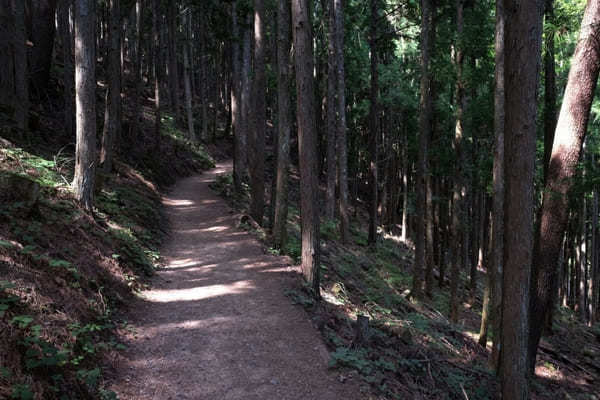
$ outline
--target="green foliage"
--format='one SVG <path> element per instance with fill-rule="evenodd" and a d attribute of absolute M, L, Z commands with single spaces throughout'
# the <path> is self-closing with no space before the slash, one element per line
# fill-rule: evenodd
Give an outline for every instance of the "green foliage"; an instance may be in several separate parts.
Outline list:
<path fill-rule="evenodd" d="M 332 220 L 324 220 L 320 225 L 320 231 L 321 237 L 325 240 L 339 240 L 340 236 L 339 230 L 336 221 Z"/>
<path fill-rule="evenodd" d="M 296 290 L 287 290 L 283 293 L 291 299 L 292 303 L 296 305 L 300 305 L 306 308 L 310 308 L 310 307 L 314 306 L 315 302 L 312 296 L 300 291 Z"/>
<path fill-rule="evenodd" d="M 16 384 L 12 386 L 11 399 L 26 400 L 32 400 L 34 399 L 34 395 L 32 391 L 30 386 L 27 384 Z"/>
<path fill-rule="evenodd" d="M 364 349 L 353 349 L 345 347 L 338 347 L 335 352 L 331 353 L 331 357 L 329 363 L 329 367 L 344 366 L 358 370 L 361 374 L 368 375 L 372 372 L 374 366 L 371 361 L 367 357 L 367 351 Z"/>

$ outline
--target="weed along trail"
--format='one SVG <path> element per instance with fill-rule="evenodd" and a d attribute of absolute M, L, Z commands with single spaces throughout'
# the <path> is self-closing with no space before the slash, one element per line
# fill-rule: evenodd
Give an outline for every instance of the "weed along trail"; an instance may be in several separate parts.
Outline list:
<path fill-rule="evenodd" d="M 230 171 L 231 163 L 224 163 L 201 175 L 181 180 L 164 200 L 171 223 L 172 235 L 162 251 L 167 267 L 158 272 L 151 290 L 146 291 L 129 309 L 127 319 L 132 328 L 126 339 L 128 348 L 116 364 L 117 379 L 112 388 L 123 399 L 355 399 L 362 398 L 354 383 L 341 383 L 335 373 L 327 369 L 328 353 L 318 333 L 302 309 L 293 305 L 284 294 L 287 280 L 295 279 L 294 268 L 285 265 L 285 259 L 264 254 L 259 242 L 248 233 L 236 227 L 238 216 L 208 187 L 216 176 Z"/>

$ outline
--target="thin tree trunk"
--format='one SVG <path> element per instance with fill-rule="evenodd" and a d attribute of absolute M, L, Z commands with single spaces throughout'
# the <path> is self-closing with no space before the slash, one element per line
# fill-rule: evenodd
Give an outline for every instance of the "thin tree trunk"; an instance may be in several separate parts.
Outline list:
<path fill-rule="evenodd" d="M 243 41 L 242 60 L 242 82 L 241 105 L 240 144 L 241 148 L 240 161 L 240 169 L 244 178 L 247 176 L 248 156 L 247 148 L 249 140 L 249 130 L 251 129 L 250 118 L 250 106 L 251 68 L 251 52 L 252 28 L 253 15 L 249 11 L 246 18 L 247 22 L 247 27 L 244 33 Z"/>
<path fill-rule="evenodd" d="M 371 12 L 370 19 L 370 43 L 371 63 L 370 67 L 371 73 L 370 102 L 369 127 L 369 153 L 370 158 L 369 173 L 369 187 L 370 191 L 369 218 L 368 243 L 375 246 L 377 239 L 378 199 L 378 138 L 379 134 L 378 125 L 378 93 L 379 89 L 378 84 L 377 28 L 378 10 L 377 0 L 370 0 L 370 6 Z"/>
<path fill-rule="evenodd" d="M 542 332 L 543 321 L 552 301 L 554 289 L 557 283 L 556 265 L 562 237 L 567 226 L 568 208 L 567 194 L 571 188 L 576 168 L 585 138 L 591 106 L 600 68 L 600 45 L 597 38 L 600 33 L 600 2 L 588 1 L 585 11 L 577 44 L 573 58 L 556 130 L 544 193 L 540 222 L 539 235 L 536 241 L 536 245 L 532 277 L 532 296 L 530 306 L 529 358 L 531 371 L 535 365 L 535 357 Z"/>
<path fill-rule="evenodd" d="M 179 8 L 178 1 L 174 0 L 171 0 L 167 2 L 168 4 L 167 16 L 168 22 L 168 45 L 169 75 L 169 84 L 170 104 L 174 119 L 176 124 L 180 120 L 179 83 L 179 78 L 177 56 L 177 15 Z M 186 22 L 182 22 L 182 24 L 186 33 L 186 43 L 189 38 L 187 35 L 188 30 Z M 187 50 L 184 49 L 184 57 Z"/>
<path fill-rule="evenodd" d="M 265 62 L 265 44 L 264 29 L 265 10 L 263 0 L 254 0 L 254 71 L 252 103 L 252 114 L 253 128 L 250 133 L 251 137 L 250 173 L 251 181 L 251 195 L 250 214 L 259 225 L 263 225 L 265 187 L 264 180 L 265 139 L 266 119 L 266 105 L 265 101 L 266 91 Z"/>
<path fill-rule="evenodd" d="M 403 124 L 403 134 L 404 132 L 402 151 L 402 186 L 403 190 L 402 197 L 402 215 L 401 219 L 402 227 L 401 241 L 406 242 L 408 235 L 408 204 L 409 184 L 408 180 L 409 172 L 408 167 L 409 167 L 408 144 L 408 132 Z"/>
<path fill-rule="evenodd" d="M 591 297 L 590 316 L 590 324 L 593 326 L 598 320 L 598 268 L 598 260 L 599 262 L 598 252 L 598 191 L 595 186 L 593 190 L 592 209 L 592 250 L 591 248 L 592 255 L 591 278 L 590 287 Z M 592 164 L 595 164 L 595 156 L 592 152 Z"/>
<path fill-rule="evenodd" d="M 555 56 L 554 27 L 552 26 L 546 30 L 544 64 L 544 88 L 545 92 L 544 97 L 544 109 L 543 113 L 544 125 L 544 161 L 543 159 L 544 182 L 546 182 L 548 170 L 556 126 L 556 85 Z M 545 0 L 545 20 L 547 25 L 554 25 L 553 0 Z"/>
<path fill-rule="evenodd" d="M 328 58 L 327 87 L 327 156 L 327 175 L 326 206 L 325 215 L 328 220 L 333 220 L 335 217 L 335 206 L 336 176 L 337 172 L 336 165 L 336 99 L 337 82 L 336 67 L 335 42 L 336 38 L 335 25 L 334 0 L 330 0 L 328 12 L 328 32 L 327 36 L 328 44 L 327 52 Z"/>
<path fill-rule="evenodd" d="M 291 34 L 290 27 L 291 12 L 289 1 L 282 0 L 278 2 L 277 25 L 277 56 L 278 78 L 278 111 L 277 168 L 275 209 L 273 229 L 274 247 L 285 250 L 287 239 L 288 180 L 289 158 L 290 148 L 289 144 L 291 127 L 290 80 L 290 38 Z"/>
<path fill-rule="evenodd" d="M 160 47 L 160 39 L 159 35 L 160 31 L 159 26 L 160 21 L 159 8 L 159 0 L 152 0 L 152 13 L 153 17 L 152 21 L 152 42 L 154 45 L 152 53 L 152 67 L 154 83 L 154 135 L 155 147 L 158 148 L 160 144 L 161 112 L 160 81 L 160 66 L 159 62 L 160 54 L 159 55 Z"/>
<path fill-rule="evenodd" d="M 73 94 L 74 90 L 74 84 L 73 47 L 73 37 L 71 29 L 71 20 L 72 0 L 66 0 L 59 3 L 59 8 L 57 13 L 58 17 L 58 25 L 62 44 L 63 78 L 64 89 L 63 93 L 64 101 L 64 116 L 65 132 L 70 138 L 75 135 L 75 117 L 74 109 L 75 107 Z"/>
<path fill-rule="evenodd" d="M 312 36 L 308 0 L 292 0 L 293 35 L 294 39 L 296 77 L 297 99 L 298 134 L 300 158 L 300 179 L 302 242 L 302 263 L 301 267 L 303 274 L 313 291 L 315 298 L 320 299 L 319 275 L 320 259 L 318 198 L 317 150 L 316 125 L 314 107 L 314 90 Z"/>
<path fill-rule="evenodd" d="M 25 9 L 25 5 L 23 0 L 12 0 L 12 6 L 14 26 L 14 62 L 15 106 L 15 120 L 21 133 L 25 133 L 28 128 L 29 98 L 29 91 L 27 75 L 27 55 Z"/>
<path fill-rule="evenodd" d="M 93 207 L 96 163 L 96 51 L 95 31 L 96 21 L 94 0 L 76 0 L 75 33 L 76 42 L 80 44 L 75 49 L 75 73 L 76 107 L 76 149 L 75 172 L 72 186 L 77 200 L 83 208 L 91 212 Z"/>
<path fill-rule="evenodd" d="M 490 366 L 499 373 L 500 360 L 501 328 L 502 289 L 504 258 L 504 160 L 505 84 L 504 74 L 505 56 L 505 17 L 503 0 L 496 0 L 495 52 L 495 78 L 494 101 L 494 150 L 493 173 L 492 234 L 492 241 L 490 275 L 490 324 L 493 337 L 493 344 L 490 356 Z"/>
<path fill-rule="evenodd" d="M 346 121 L 345 78 L 344 51 L 344 21 L 343 0 L 334 0 L 335 32 L 335 45 L 337 88 L 337 107 L 338 123 L 336 132 L 337 138 L 338 174 L 339 198 L 340 225 L 341 241 L 347 243 L 350 235 L 349 228 L 348 197 L 348 153 L 347 144 Z"/>
<path fill-rule="evenodd" d="M 245 155 L 243 146 L 244 142 L 241 136 L 243 132 L 242 127 L 243 122 L 241 98 L 242 84 L 242 75 L 240 61 L 240 45 L 241 39 L 238 21 L 237 4 L 237 0 L 233 0 L 231 8 L 233 41 L 232 42 L 232 67 L 233 73 L 231 89 L 231 103 L 232 125 L 234 136 L 234 169 L 233 174 L 235 191 L 238 195 L 242 193 L 242 184 L 244 175 Z"/>
<path fill-rule="evenodd" d="M 417 192 L 416 207 L 416 236 L 414 240 L 415 246 L 415 258 L 413 270 L 412 295 L 418 298 L 422 296 L 426 263 L 426 241 L 425 237 L 426 223 L 426 192 L 428 143 L 431 130 L 431 115 L 432 111 L 431 90 L 431 72 L 430 59 L 433 47 L 433 5 L 431 0 L 421 0 L 421 51 L 420 66 L 421 72 L 419 118 L 419 145 L 416 188 Z"/>
<path fill-rule="evenodd" d="M 100 155 L 100 165 L 104 173 L 111 173 L 113 165 L 114 149 L 116 139 L 120 137 L 121 125 L 121 103 L 120 48 L 121 36 L 120 23 L 120 0 L 109 0 L 109 12 L 110 16 L 108 63 L 108 78 L 109 84 L 105 116 L 105 123 L 103 128 L 102 145 Z"/>
<path fill-rule="evenodd" d="M 133 68 L 133 78 L 135 87 L 133 99 L 133 111 L 132 132 L 131 139 L 136 140 L 140 138 L 141 134 L 140 128 L 141 120 L 141 99 L 143 88 L 142 63 L 141 29 L 142 19 L 142 0 L 136 0 L 135 7 L 135 24 L 134 52 L 135 56 Z"/>
<path fill-rule="evenodd" d="M 529 383 L 527 371 L 527 351 L 529 327 L 529 314 L 527 305 L 529 301 L 533 239 L 533 206 L 536 145 L 536 129 L 537 95 L 540 64 L 543 5 L 542 1 L 522 2 L 515 0 L 506 0 L 506 10 L 511 10 L 506 15 L 506 57 L 505 72 L 506 76 L 505 107 L 506 114 L 505 123 L 505 175 L 506 195 L 505 200 L 504 263 L 502 317 L 502 344 L 501 348 L 502 382 L 502 394 L 504 399 L 529 399 Z"/>
<path fill-rule="evenodd" d="M 190 7 L 184 15 L 183 23 L 183 27 L 185 34 L 185 39 L 183 51 L 184 61 L 184 75 L 185 97 L 186 112 L 188 129 L 188 137 L 193 141 L 198 142 L 194 128 L 193 105 L 193 100 L 191 84 L 191 67 L 190 62 L 191 44 L 190 46 L 191 38 L 191 25 L 192 17 L 191 15 L 192 11 Z"/>

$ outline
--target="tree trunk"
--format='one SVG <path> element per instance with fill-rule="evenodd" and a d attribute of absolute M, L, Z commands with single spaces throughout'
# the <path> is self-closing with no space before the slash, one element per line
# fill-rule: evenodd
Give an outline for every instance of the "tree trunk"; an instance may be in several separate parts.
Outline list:
<path fill-rule="evenodd" d="M 251 197 L 250 214 L 259 225 L 263 225 L 265 187 L 264 180 L 265 140 L 266 118 L 266 105 L 265 101 L 266 91 L 265 62 L 265 39 L 264 35 L 265 11 L 263 0 L 254 0 L 254 69 L 252 109 L 253 130 L 250 132 L 251 138 L 250 174 L 251 180 Z"/>
<path fill-rule="evenodd" d="M 232 42 L 232 69 L 231 102 L 232 125 L 234 137 L 234 169 L 233 174 L 235 191 L 239 196 L 242 192 L 242 184 L 244 175 L 245 155 L 243 146 L 244 142 L 241 137 L 243 121 L 241 100 L 242 80 L 242 75 L 240 61 L 240 43 L 241 41 L 238 21 L 237 4 L 237 0 L 233 0 L 231 8 L 233 41 Z"/>
<path fill-rule="evenodd" d="M 67 0 L 59 2 L 59 8 L 57 13 L 58 19 L 58 23 L 63 51 L 62 55 L 63 61 L 63 78 L 64 116 L 65 132 L 70 138 L 75 136 L 75 121 L 74 117 L 75 113 L 74 94 L 74 82 L 73 49 L 73 37 L 71 29 L 71 20 L 72 0 Z"/>
<path fill-rule="evenodd" d="M 490 356 L 490 366 L 499 373 L 500 359 L 501 329 L 502 290 L 504 257 L 504 197 L 505 193 L 504 184 L 504 137 L 505 115 L 505 80 L 504 76 L 505 54 L 505 17 L 503 0 L 496 0 L 495 52 L 495 78 L 494 101 L 494 149 L 493 172 L 492 233 L 492 240 L 490 274 L 490 324 L 493 337 L 493 344 Z"/>
<path fill-rule="evenodd" d="M 328 32 L 327 36 L 328 44 L 327 52 L 328 58 L 327 87 L 327 156 L 327 181 L 325 215 L 328 220 L 333 220 L 335 217 L 335 207 L 336 175 L 337 171 L 336 166 L 336 86 L 337 82 L 336 67 L 335 42 L 336 38 L 335 25 L 334 0 L 330 0 L 328 14 Z"/>
<path fill-rule="evenodd" d="M 415 247 L 415 258 L 413 269 L 412 296 L 419 298 L 422 296 L 426 261 L 426 242 L 425 238 L 426 220 L 426 191 L 428 142 L 431 130 L 432 107 L 431 94 L 431 72 L 430 59 L 433 47 L 433 5 L 431 0 L 421 0 L 421 50 L 420 67 L 421 71 L 420 92 L 419 123 L 419 148 L 417 169 L 416 198 L 416 235 L 414 239 Z"/>
<path fill-rule="evenodd" d="M 247 177 L 248 155 L 247 149 L 249 138 L 249 130 L 251 129 L 250 120 L 250 98 L 251 76 L 251 52 L 252 28 L 253 15 L 249 11 L 246 18 L 247 22 L 247 27 L 244 33 L 243 41 L 242 68 L 241 118 L 240 131 L 240 137 L 239 139 L 241 148 L 240 161 L 240 167 L 243 177 Z"/>
<path fill-rule="evenodd" d="M 291 127 L 290 58 L 290 3 L 285 0 L 279 0 L 278 4 L 277 23 L 277 49 L 278 85 L 278 122 L 276 194 L 273 230 L 274 247 L 285 250 L 287 238 L 288 181 L 289 158 L 290 148 L 289 144 Z"/>
<path fill-rule="evenodd" d="M 600 2 L 588 1 L 585 11 L 577 44 L 571 64 L 567 86 L 564 95 L 556 130 L 544 193 L 539 230 L 532 274 L 532 296 L 530 306 L 529 359 L 531 368 L 535 367 L 535 357 L 542 332 L 544 317 L 551 304 L 557 279 L 556 274 L 558 255 L 560 251 L 562 236 L 567 226 L 568 218 L 568 204 L 567 195 L 571 187 L 585 137 L 592 102 L 600 68 L 600 45 L 596 39 L 600 33 Z"/>
<path fill-rule="evenodd" d="M 592 256 L 591 277 L 590 290 L 591 294 L 590 299 L 591 299 L 590 314 L 590 324 L 593 326 L 598 320 L 598 273 L 599 275 L 598 264 L 599 259 L 598 254 L 598 191 L 596 187 L 594 187 L 593 191 L 592 216 L 591 214 L 592 222 L 592 250 L 591 248 Z M 595 157 L 592 152 L 592 164 L 595 164 Z"/>
<path fill-rule="evenodd" d="M 456 24 L 457 34 L 457 40 L 454 51 L 454 61 L 457 77 L 455 90 L 456 110 L 456 121 L 453 145 L 456 156 L 456 163 L 453 192 L 452 240 L 454 247 L 454 260 L 451 267 L 450 316 L 452 322 L 457 323 L 459 315 L 459 296 L 460 270 L 463 264 L 461 260 L 467 263 L 468 255 L 466 248 L 468 244 L 465 218 L 468 212 L 465 206 L 464 196 L 466 192 L 465 183 L 465 173 L 466 159 L 463 147 L 464 133 L 464 115 L 466 102 L 463 72 L 464 52 L 462 47 L 464 18 L 464 0 L 456 0 L 457 18 Z M 461 257 L 461 247 L 463 251 Z"/>
<path fill-rule="evenodd" d="M 120 0 L 110 0 L 109 5 L 109 11 L 110 17 L 108 63 L 108 78 L 109 84 L 102 140 L 102 145 L 100 155 L 100 166 L 105 173 L 109 173 L 112 171 L 115 140 L 120 137 L 121 125 L 120 117 L 121 115 L 121 103 L 120 48 L 120 37 L 121 33 L 120 26 Z"/>
<path fill-rule="evenodd" d="M 344 23 L 343 0 L 334 0 L 335 34 L 335 48 L 337 87 L 337 105 L 338 123 L 336 132 L 337 138 L 338 174 L 339 196 L 340 227 L 341 239 L 342 243 L 347 243 L 349 239 L 348 187 L 348 158 L 346 124 L 345 77 L 344 54 Z"/>
<path fill-rule="evenodd" d="M 33 44 L 28 53 L 28 60 L 30 84 L 30 89 L 39 97 L 46 89 L 50 76 L 54 43 L 55 27 L 55 13 L 57 0 L 33 0 L 29 2 L 30 6 L 31 24 L 31 40 Z M 96 26 L 94 21 L 94 28 Z M 25 2 L 25 0 L 19 1 Z"/>
<path fill-rule="evenodd" d="M 171 110 L 176 124 L 180 120 L 179 85 L 179 78 L 177 56 L 177 16 L 179 8 L 178 1 L 172 0 L 167 2 L 168 4 L 167 14 L 168 22 L 168 40 L 169 80 L 169 89 Z M 187 24 L 182 21 L 182 24 L 185 31 L 188 32 Z M 189 39 L 186 32 L 186 42 Z M 184 48 L 184 55 L 188 51 Z"/>
<path fill-rule="evenodd" d="M 298 133 L 300 160 L 300 179 L 302 242 L 302 262 L 301 267 L 303 274 L 313 291 L 315 298 L 320 299 L 319 275 L 320 261 L 318 197 L 317 154 L 316 125 L 314 107 L 314 90 L 312 36 L 308 0 L 292 0 L 292 10 L 296 76 Z"/>
<path fill-rule="evenodd" d="M 73 182 L 75 197 L 82 207 L 88 211 L 92 212 L 95 180 L 96 160 L 96 50 L 95 30 L 96 21 L 94 0 L 76 0 L 75 33 L 76 43 L 80 44 L 75 49 L 76 128 L 76 151 L 75 170 Z"/>
<path fill-rule="evenodd" d="M 152 42 L 154 45 L 152 53 L 152 67 L 154 83 L 154 135 L 155 147 L 158 148 L 160 143 L 161 113 L 160 81 L 161 78 L 159 58 L 160 60 L 160 39 L 159 35 L 160 31 L 159 24 L 160 23 L 159 16 L 159 0 L 152 0 L 152 13 L 153 17 L 152 21 Z"/>
<path fill-rule="evenodd" d="M 370 67 L 371 71 L 370 103 L 369 126 L 369 154 L 370 158 L 369 173 L 369 187 L 370 191 L 368 243 L 375 246 L 377 239 L 378 196 L 378 138 L 379 134 L 378 125 L 378 77 L 377 28 L 378 10 L 377 0 L 370 0 L 370 6 L 371 12 L 370 19 L 370 43 L 371 63 Z"/>
<path fill-rule="evenodd" d="M 190 59 L 191 47 L 190 43 L 191 39 L 191 23 L 192 19 L 191 14 L 192 12 L 190 7 L 184 15 L 183 26 L 185 34 L 185 39 L 183 51 L 184 61 L 184 75 L 185 97 L 186 112 L 188 129 L 188 136 L 191 141 L 198 142 L 194 127 L 192 88 L 191 87 L 191 70 Z"/>
<path fill-rule="evenodd" d="M 505 136 L 505 176 L 506 194 L 505 201 L 504 262 L 502 316 L 502 344 L 501 348 L 502 382 L 503 399 L 529 399 L 529 383 L 527 371 L 527 350 L 529 327 L 529 314 L 527 305 L 529 301 L 533 239 L 533 209 L 535 158 L 536 152 L 536 121 L 538 81 L 540 69 L 540 61 L 543 5 L 542 1 L 522 2 L 515 0 L 506 0 L 506 20 L 505 75 L 506 79 L 505 96 Z"/>
<path fill-rule="evenodd" d="M 143 88 L 142 63 L 142 48 L 141 44 L 142 40 L 141 35 L 142 13 L 142 0 L 136 0 L 135 7 L 135 28 L 134 51 L 135 56 L 133 66 L 133 77 L 135 89 L 134 91 L 133 108 L 132 134 L 130 139 L 134 141 L 140 139 L 141 109 L 141 99 Z"/>
<path fill-rule="evenodd" d="M 25 9 L 25 5 L 23 0 L 12 0 L 12 6 L 14 26 L 14 58 L 15 106 L 15 120 L 19 129 L 23 133 L 27 131 L 28 127 L 29 97 L 29 91 L 27 77 L 27 57 Z"/>

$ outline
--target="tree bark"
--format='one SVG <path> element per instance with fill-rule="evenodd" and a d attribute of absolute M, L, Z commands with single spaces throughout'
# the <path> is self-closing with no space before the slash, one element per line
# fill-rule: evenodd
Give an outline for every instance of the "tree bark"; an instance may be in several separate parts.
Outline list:
<path fill-rule="evenodd" d="M 76 150 L 75 171 L 72 185 L 76 199 L 86 211 L 92 211 L 95 180 L 96 160 L 96 48 L 95 30 L 96 21 L 94 0 L 76 0 L 75 35 L 77 45 L 75 49 L 75 79 L 76 101 Z"/>
<path fill-rule="evenodd" d="M 135 7 L 135 27 L 134 50 L 135 57 L 133 64 L 133 76 L 135 91 L 134 89 L 133 104 L 133 112 L 132 131 L 131 140 L 138 140 L 140 135 L 141 113 L 141 99 L 143 87 L 142 64 L 141 28 L 142 20 L 142 0 L 136 0 Z"/>
<path fill-rule="evenodd" d="M 159 0 L 152 0 L 152 13 L 153 17 L 152 21 L 152 42 L 154 46 L 152 53 L 152 66 L 154 85 L 154 135 L 155 147 L 158 148 L 160 144 L 161 126 L 161 104 L 160 87 L 161 71 L 159 62 L 160 58 L 160 38 L 159 34 L 160 32 L 159 25 L 160 21 L 159 8 Z"/>
<path fill-rule="evenodd" d="M 266 91 L 265 62 L 265 38 L 264 34 L 265 30 L 264 26 L 265 22 L 265 10 L 263 0 L 254 0 L 254 71 L 252 104 L 253 128 L 251 132 L 251 145 L 252 153 L 250 157 L 251 197 L 250 214 L 259 225 L 263 225 L 265 188 L 264 177 L 265 143 L 266 115 L 266 105 L 265 101 Z"/>
<path fill-rule="evenodd" d="M 504 270 L 503 281 L 501 365 L 502 369 L 502 394 L 504 399 L 529 399 L 529 383 L 527 371 L 527 350 L 529 327 L 529 314 L 527 305 L 529 301 L 533 239 L 533 214 L 534 178 L 536 147 L 536 129 L 537 95 L 540 66 L 543 1 L 522 2 L 518 0 L 506 0 L 505 75 L 506 79 L 505 94 L 505 190 Z"/>
<path fill-rule="evenodd" d="M 242 107 L 241 103 L 242 75 L 240 61 L 240 31 L 238 21 L 237 4 L 237 0 L 233 0 L 231 8 L 233 41 L 232 42 L 232 69 L 233 76 L 231 88 L 231 103 L 232 125 L 234 137 L 234 167 L 233 174 L 235 191 L 238 195 L 242 193 L 242 185 L 244 173 L 245 155 L 243 145 L 244 142 L 241 137 L 242 131 Z"/>
<path fill-rule="evenodd" d="M 340 228 L 341 239 L 342 243 L 348 242 L 349 238 L 348 187 L 348 155 L 347 144 L 346 121 L 345 78 L 344 51 L 344 21 L 343 0 L 334 0 L 335 34 L 335 47 L 337 87 L 337 107 L 338 123 L 336 132 L 337 138 L 338 174 L 339 196 Z"/>
<path fill-rule="evenodd" d="M 290 20 L 291 16 L 290 5 L 287 0 L 279 0 L 278 4 L 277 21 L 277 49 L 278 83 L 278 124 L 276 194 L 273 233 L 274 247 L 285 250 L 287 239 L 288 182 L 289 157 L 290 149 L 289 143 L 290 139 L 291 124 L 290 61 Z"/>
<path fill-rule="evenodd" d="M 369 154 L 370 158 L 369 173 L 369 187 L 370 193 L 368 243 L 375 246 L 377 239 L 378 199 L 378 138 L 379 134 L 378 123 L 378 93 L 379 89 L 378 84 L 377 28 L 378 10 L 377 0 L 370 0 L 370 43 L 371 63 L 370 67 L 371 73 L 370 102 L 369 127 Z"/>
<path fill-rule="evenodd" d="M 15 120 L 21 133 L 25 133 L 28 128 L 29 98 L 29 92 L 27 76 L 27 45 L 25 11 L 25 5 L 23 0 L 12 0 L 12 5 L 14 28 L 14 55 L 15 109 Z"/>
<path fill-rule="evenodd" d="M 177 57 L 177 16 L 179 8 L 178 1 L 174 0 L 171 0 L 167 2 L 168 4 L 167 16 L 168 22 L 168 43 L 169 77 L 169 84 L 170 104 L 174 119 L 176 124 L 180 120 L 179 81 L 179 75 Z M 185 32 L 188 32 L 187 24 L 182 21 Z M 186 33 L 186 41 L 189 39 Z M 183 50 L 185 55 L 187 50 Z"/>
<path fill-rule="evenodd" d="M 194 128 L 193 105 L 193 100 L 191 84 L 191 68 L 190 59 L 191 47 L 190 43 L 191 39 L 191 23 L 192 19 L 191 15 L 192 11 L 188 9 L 184 16 L 183 28 L 185 33 L 185 39 L 183 51 L 184 61 L 184 75 L 185 97 L 186 113 L 189 139 L 195 142 L 198 141 Z"/>
<path fill-rule="evenodd" d="M 30 88 L 32 92 L 39 96 L 45 91 L 50 77 L 50 73 L 54 43 L 55 27 L 55 13 L 57 0 L 30 0 L 31 35 L 30 35 L 33 46 L 29 48 L 28 57 Z M 20 1 L 25 2 L 25 0 Z"/>
<path fill-rule="evenodd" d="M 319 227 L 318 193 L 317 154 L 316 125 L 314 107 L 314 90 L 312 36 L 308 0 L 292 0 L 293 35 L 294 39 L 296 77 L 298 133 L 300 160 L 300 179 L 302 242 L 302 262 L 301 267 L 303 274 L 313 291 L 315 298 L 320 299 L 319 273 L 320 263 Z"/>
<path fill-rule="evenodd" d="M 250 120 L 250 99 L 251 77 L 251 48 L 252 28 L 253 15 L 249 11 L 246 17 L 247 27 L 244 33 L 243 41 L 242 60 L 241 117 L 240 132 L 239 143 L 240 141 L 240 169 L 244 177 L 247 177 L 248 158 L 248 154 L 247 150 L 249 138 L 249 131 L 251 127 Z"/>
<path fill-rule="evenodd" d="M 529 356 L 530 368 L 535 367 L 535 357 L 542 332 L 544 318 L 551 304 L 557 279 L 556 272 L 558 255 L 560 251 L 562 238 L 568 222 L 568 204 L 567 195 L 573 184 L 572 178 L 575 173 L 585 138 L 591 106 L 600 68 L 600 44 L 597 40 L 600 30 L 600 2 L 588 1 L 584 14 L 578 41 L 572 61 L 558 121 L 548 169 L 548 177 L 545 187 L 540 222 L 539 235 L 536 241 L 536 245 L 532 277 L 532 296 L 530 306 Z"/>
<path fill-rule="evenodd" d="M 556 126 L 556 82 L 555 59 L 554 26 L 546 30 L 544 62 L 544 111 L 543 115 L 544 123 L 544 161 L 543 159 L 544 183 L 547 180 L 548 170 Z M 545 0 L 545 20 L 548 25 L 554 24 L 553 0 Z"/>
<path fill-rule="evenodd" d="M 336 38 L 335 25 L 334 0 L 330 0 L 328 14 L 328 32 L 327 36 L 328 44 L 327 52 L 328 56 L 327 89 L 327 156 L 327 175 L 326 206 L 325 215 L 328 220 L 333 220 L 335 216 L 336 173 L 337 175 L 336 162 L 336 90 L 337 82 L 336 67 L 335 42 Z"/>
<path fill-rule="evenodd" d="M 425 236 L 426 224 L 426 212 L 427 162 L 428 144 L 431 131 L 432 106 L 431 95 L 432 85 L 430 60 L 433 47 L 433 5 L 431 0 L 421 0 L 421 32 L 420 41 L 421 49 L 420 66 L 421 72 L 419 118 L 419 147 L 417 169 L 416 198 L 416 236 L 414 240 L 415 246 L 415 258 L 413 270 L 412 295 L 418 298 L 422 297 L 426 262 L 426 240 Z"/>
<path fill-rule="evenodd" d="M 73 3 L 72 0 L 68 0 L 59 2 L 59 8 L 57 13 L 58 19 L 58 23 L 63 51 L 62 55 L 63 61 L 63 79 L 64 115 L 65 133 L 70 137 L 74 137 L 75 133 L 75 121 L 74 117 L 75 113 L 74 94 L 74 82 L 73 49 L 73 37 L 71 29 L 71 12 Z"/>
<path fill-rule="evenodd" d="M 121 125 L 120 117 L 121 115 L 121 79 L 120 54 L 121 30 L 120 17 L 121 13 L 120 8 L 120 0 L 109 0 L 109 40 L 108 63 L 108 81 L 109 86 L 108 91 L 105 115 L 105 123 L 103 128 L 102 145 L 100 155 L 100 166 L 105 173 L 109 173 L 112 171 L 113 163 L 115 140 L 120 137 Z"/>

